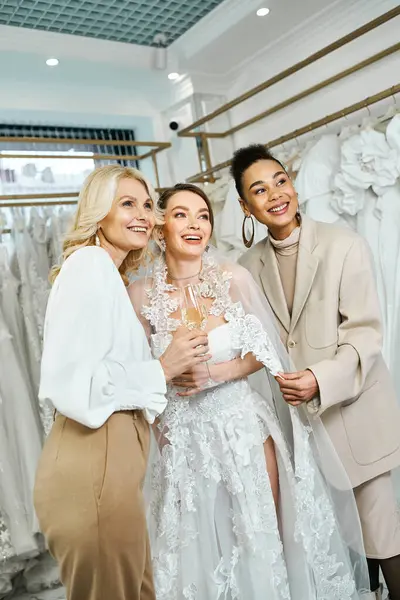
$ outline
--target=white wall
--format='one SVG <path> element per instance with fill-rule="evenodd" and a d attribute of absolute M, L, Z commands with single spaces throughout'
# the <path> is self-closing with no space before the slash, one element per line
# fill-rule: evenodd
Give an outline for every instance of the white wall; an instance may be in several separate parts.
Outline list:
<path fill-rule="evenodd" d="M 176 131 L 172 131 L 169 127 L 169 122 L 176 121 L 181 129 L 192 123 L 196 118 L 195 108 L 193 98 L 194 97 L 191 96 L 176 103 L 160 115 L 158 129 L 160 136 L 167 141 L 171 143 L 172 148 L 165 153 L 159 155 L 160 169 L 160 177 L 166 186 L 184 181 L 193 168 L 193 164 L 198 166 L 198 155 L 195 140 L 179 137 Z"/>
<path fill-rule="evenodd" d="M 177 121 L 180 130 L 188 126 L 201 117 L 207 114 L 226 101 L 226 98 L 219 95 L 205 94 L 193 94 L 193 90 L 187 82 L 185 82 L 187 95 L 160 114 L 159 118 L 154 120 L 155 134 L 158 138 L 171 142 L 172 148 L 166 152 L 159 155 L 159 165 L 160 175 L 163 185 L 172 185 L 178 182 L 182 182 L 196 171 L 200 172 L 200 162 L 195 140 L 192 138 L 180 137 L 177 132 L 170 129 L 169 125 L 170 121 Z M 223 156 L 232 152 L 232 143 L 231 139 L 220 140 L 212 146 L 211 151 L 213 163 L 223 160 Z M 230 124 L 228 115 L 222 115 L 217 124 L 220 128 L 228 128 Z"/>

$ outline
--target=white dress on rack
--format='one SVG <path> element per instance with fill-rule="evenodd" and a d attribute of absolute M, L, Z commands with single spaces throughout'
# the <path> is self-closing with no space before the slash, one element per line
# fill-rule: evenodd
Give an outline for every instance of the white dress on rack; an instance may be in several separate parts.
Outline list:
<path fill-rule="evenodd" d="M 0 303 L 7 328 L 12 337 L 12 342 L 16 357 L 18 361 L 23 379 L 30 396 L 32 411 L 36 419 L 38 431 L 42 432 L 43 430 L 40 418 L 37 396 L 30 376 L 28 347 L 25 326 L 19 300 L 19 296 L 20 284 L 10 270 L 8 254 L 5 247 L 0 244 Z"/>
<path fill-rule="evenodd" d="M 389 122 L 386 132 L 386 138 L 391 151 L 395 153 L 395 166 L 388 153 L 388 157 L 394 176 L 397 171 L 397 179 L 393 185 L 378 190 L 379 194 L 377 204 L 377 210 L 380 214 L 380 220 L 381 226 L 379 244 L 380 259 L 385 286 L 386 318 L 388 335 L 385 341 L 389 358 L 389 366 L 393 376 L 398 397 L 400 402 L 400 374 L 399 370 L 400 356 L 400 113 Z"/>
<path fill-rule="evenodd" d="M 397 153 L 390 148 L 383 133 L 373 130 L 367 122 L 365 128 L 342 143 L 341 168 L 340 178 L 336 177 L 336 185 L 346 190 L 348 201 L 348 206 L 353 206 L 357 221 L 356 230 L 367 240 L 372 251 L 375 267 L 378 291 L 383 318 L 384 339 L 383 348 L 383 355 L 389 367 L 392 363 L 393 352 L 392 301 L 392 295 L 391 291 L 394 275 L 388 264 L 397 235 L 393 238 L 389 233 L 390 227 L 388 219 L 392 217 L 383 209 L 384 203 L 379 198 L 395 185 L 398 175 L 397 160 Z M 385 216 L 384 223 L 381 219 Z"/>
<path fill-rule="evenodd" d="M 58 211 L 54 211 L 50 216 L 49 232 L 50 242 L 50 258 L 51 266 L 58 264 L 60 264 L 63 248 L 63 243 L 65 234 L 67 231 L 72 218 L 72 211 L 68 209 L 61 207 Z"/>
<path fill-rule="evenodd" d="M 346 567 L 346 560 L 327 496 L 317 491 L 318 470 L 309 447 L 308 433 L 295 410 L 291 410 L 296 468 L 270 402 L 253 390 L 247 378 L 217 385 L 189 399 L 179 397 L 177 388 L 169 386 L 167 407 L 159 419 L 159 449 L 155 447 L 149 466 L 149 527 L 157 600 L 346 600 L 358 598 L 352 577 Z M 244 313 L 242 302 L 234 302 L 231 296 L 232 288 L 248 291 L 256 286 L 247 271 L 235 265 L 233 278 L 203 254 L 203 269 L 200 277 L 202 294 L 214 299 L 209 314 L 224 317 L 227 322 L 208 332 L 212 362 L 226 362 L 252 351 L 274 374 L 283 369 L 272 344 L 257 318 Z M 168 294 L 175 289 L 167 284 L 165 264 L 161 258 L 156 261 L 152 289 L 147 291 L 148 305 L 143 307 L 142 314 L 151 324 L 153 353 L 156 358 L 164 352 L 180 322 L 171 316 L 176 310 L 179 302 Z M 279 526 L 265 462 L 263 443 L 271 434 L 277 449 L 280 477 L 281 509 Z"/>
<path fill-rule="evenodd" d="M 340 214 L 334 201 L 334 180 L 340 168 L 340 160 L 341 156 L 340 149 L 341 143 L 337 135 L 325 135 L 318 140 L 308 151 L 304 156 L 295 181 L 295 186 L 303 212 L 315 220 L 330 223 L 335 223 L 346 226 L 353 226 L 350 215 Z"/>
<path fill-rule="evenodd" d="M 0 312 L 0 507 L 10 535 L 10 540 L 16 555 L 27 555 L 38 550 L 33 535 L 39 531 L 33 505 L 33 490 L 35 474 L 39 457 L 41 452 L 41 441 L 31 407 L 31 401 L 13 348 L 11 336 L 6 326 L 1 309 Z"/>
<path fill-rule="evenodd" d="M 42 351 L 45 313 L 50 289 L 49 281 L 39 274 L 36 251 L 31 237 L 26 225 L 24 216 L 14 210 L 13 221 L 13 237 L 18 275 L 21 284 L 20 293 L 20 300 L 27 336 L 27 343 L 31 376 L 35 390 L 39 390 L 40 374 L 40 364 Z M 39 409 L 44 429 L 47 434 L 53 424 L 53 413 L 46 404 L 40 404 Z"/>
<path fill-rule="evenodd" d="M 38 274 L 43 281 L 47 281 L 50 269 L 49 252 L 49 240 L 47 223 L 48 219 L 47 215 L 39 212 L 36 208 L 32 208 L 30 216 L 29 230 L 35 254 L 35 262 Z"/>
<path fill-rule="evenodd" d="M 212 183 L 203 184 L 201 187 L 207 195 L 211 203 L 214 217 L 214 230 L 212 240 L 212 244 L 217 245 L 217 240 L 216 233 L 219 231 L 221 218 L 221 213 L 225 204 L 227 195 L 230 187 L 230 180 L 227 176 L 223 176 Z"/>

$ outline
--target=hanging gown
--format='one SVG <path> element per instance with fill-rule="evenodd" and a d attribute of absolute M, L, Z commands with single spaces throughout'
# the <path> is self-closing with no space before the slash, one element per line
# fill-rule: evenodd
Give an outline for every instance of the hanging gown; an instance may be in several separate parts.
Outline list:
<path fill-rule="evenodd" d="M 332 200 L 332 208 L 341 216 L 343 220 L 348 222 L 352 228 L 357 229 L 357 213 L 362 210 L 364 206 L 365 195 L 356 187 L 351 185 L 343 174 L 342 169 L 342 161 L 344 161 L 343 150 L 343 145 L 360 132 L 358 125 L 343 126 L 338 138 L 340 145 L 340 162 L 339 167 L 334 177 Z"/>
<path fill-rule="evenodd" d="M 14 210 L 13 229 L 13 238 L 15 249 L 15 255 L 19 278 L 21 283 L 20 292 L 20 302 L 26 330 L 29 356 L 29 363 L 31 376 L 35 390 L 39 390 L 40 368 L 45 314 L 50 287 L 48 280 L 40 276 L 37 261 L 37 256 L 33 242 L 25 223 L 25 217 Z M 53 411 L 51 407 L 40 403 L 39 408 L 43 427 L 46 433 L 50 430 L 53 422 Z"/>
<path fill-rule="evenodd" d="M 38 524 L 33 506 L 33 492 L 35 473 L 42 446 L 42 432 L 32 388 L 27 373 L 27 367 L 22 346 L 24 343 L 21 322 L 16 313 L 18 309 L 15 280 L 10 271 L 6 262 L 7 255 L 4 247 L 0 246 L 0 277 L 1 281 L 0 292 L 0 393 L 2 398 L 1 409 L 1 424 L 4 429 L 4 444 L 7 444 L 7 451 L 3 456 L 8 458 L 9 465 L 12 470 L 18 490 L 17 498 L 24 509 L 30 534 L 39 532 Z M 7 312 L 7 321 L 4 316 L 3 305 Z M 9 520 L 13 516 L 7 512 Z M 11 331 L 16 335 L 14 340 Z"/>
<path fill-rule="evenodd" d="M 388 335 L 386 341 L 390 369 L 393 376 L 398 398 L 400 403 L 400 373 L 399 369 L 400 359 L 400 113 L 389 122 L 386 132 L 386 138 L 393 158 L 395 152 L 395 160 L 390 160 L 390 154 L 387 155 L 390 167 L 397 176 L 397 180 L 392 185 L 381 188 L 378 195 L 377 209 L 380 214 L 381 229 L 380 231 L 379 248 L 382 271 L 385 284 L 386 318 Z"/>
<path fill-rule="evenodd" d="M 17 556 L 27 555 L 38 550 L 33 535 L 39 531 L 38 525 L 33 506 L 33 491 L 35 474 L 41 450 L 41 441 L 31 409 L 31 401 L 12 345 L 12 341 L 0 309 L 0 507 L 10 535 L 10 540 Z"/>
<path fill-rule="evenodd" d="M 384 134 L 376 131 L 366 122 L 363 129 L 357 134 L 352 136 L 342 144 L 341 167 L 342 184 L 337 177 L 336 182 L 338 186 L 346 187 L 346 192 L 353 191 L 353 206 L 358 207 L 354 212 L 357 216 L 357 230 L 368 242 L 371 248 L 374 261 L 377 281 L 378 293 L 382 311 L 384 336 L 383 353 L 386 362 L 390 367 L 392 360 L 393 336 L 392 319 L 391 315 L 392 309 L 389 305 L 388 295 L 393 296 L 390 290 L 392 286 L 393 275 L 385 265 L 387 248 L 391 249 L 396 237 L 388 237 L 388 233 L 382 225 L 382 217 L 386 211 L 381 211 L 382 204 L 379 199 L 383 192 L 394 186 L 398 175 L 397 162 L 397 153 L 389 147 Z"/>
<path fill-rule="evenodd" d="M 47 222 L 48 219 L 46 214 L 41 213 L 34 207 L 31 211 L 30 216 L 29 231 L 35 255 L 35 262 L 38 274 L 41 280 L 47 282 L 50 269 L 50 265 L 48 249 L 49 244 Z"/>
<path fill-rule="evenodd" d="M 54 211 L 49 217 L 50 219 L 50 223 L 49 227 L 50 231 L 49 235 L 50 237 L 50 260 L 51 266 L 58 264 L 60 264 L 63 248 L 64 237 L 70 224 L 72 217 L 72 211 L 68 209 L 61 207 L 58 211 Z"/>
<path fill-rule="evenodd" d="M 219 229 L 220 224 L 221 212 L 226 201 L 226 197 L 230 186 L 230 181 L 227 176 L 223 176 L 212 183 L 201 184 L 201 187 L 207 195 L 211 203 L 213 211 L 214 221 L 214 231 L 211 241 L 216 247 L 217 243 L 216 233 Z"/>
<path fill-rule="evenodd" d="M 283 147 L 276 153 L 276 157 L 284 166 L 289 176 L 293 181 L 296 178 L 304 158 L 308 153 L 310 149 L 314 146 L 315 142 L 313 139 L 307 141 L 304 145 L 300 145 L 297 138 L 290 148 Z"/>
<path fill-rule="evenodd" d="M 334 179 L 340 168 L 340 141 L 337 135 L 325 135 L 318 140 L 308 151 L 304 156 L 295 182 L 295 186 L 303 212 L 315 220 L 330 223 L 335 223 L 347 226 L 353 226 L 352 222 L 344 214 L 340 215 L 334 202 Z"/>
<path fill-rule="evenodd" d="M 43 429 L 40 417 L 37 396 L 30 374 L 29 365 L 29 355 L 27 345 L 27 339 L 23 317 L 19 303 L 19 293 L 20 285 L 10 269 L 9 266 L 8 254 L 5 247 L 0 244 L 0 305 L 2 309 L 5 323 L 11 335 L 16 358 L 18 361 L 23 379 L 30 396 L 32 413 L 34 414 L 38 430 L 41 434 Z"/>

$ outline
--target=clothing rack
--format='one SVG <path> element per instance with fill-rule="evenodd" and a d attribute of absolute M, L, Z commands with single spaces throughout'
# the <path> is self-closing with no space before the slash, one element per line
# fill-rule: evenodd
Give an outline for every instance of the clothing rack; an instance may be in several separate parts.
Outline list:
<path fill-rule="evenodd" d="M 0 195 L 0 208 L 25 207 L 32 207 L 66 205 L 76 205 L 79 194 L 78 190 L 73 192 L 64 192 L 35 194 L 20 194 Z M 155 191 L 158 193 L 162 193 L 165 188 L 158 187 Z"/>
<path fill-rule="evenodd" d="M 69 205 L 76 205 L 77 203 L 78 192 L 67 192 L 63 193 L 33 194 L 28 194 L 0 195 L 0 212 L 2 208 L 25 207 L 43 207 Z M 12 229 L 8 228 L 0 229 L 0 242 L 2 235 L 6 235 L 11 234 Z"/>
<path fill-rule="evenodd" d="M 233 133 L 233 129 L 236 131 L 243 127 L 237 126 L 227 131 L 218 133 L 206 132 L 198 131 L 198 128 L 269 88 L 312 64 L 330 54 L 397 17 L 400 16 L 400 6 L 398 6 L 370 21 L 353 31 L 321 49 L 304 59 L 291 66 L 251 89 L 189 125 L 178 132 L 178 137 L 193 137 L 204 136 L 207 138 L 214 138 L 225 137 Z M 395 45 L 391 47 L 349 69 L 356 71 L 396 51 Z M 341 78 L 349 74 L 346 71 L 335 76 Z M 322 87 L 326 87 L 331 81 L 327 80 Z M 257 115 L 254 119 L 259 120 L 263 116 Z"/>
<path fill-rule="evenodd" d="M 101 147 L 103 146 L 146 147 L 151 149 L 141 154 L 118 155 L 105 153 L 81 154 L 74 152 L 70 154 L 55 154 L 31 153 L 29 156 L 36 159 L 60 159 L 64 160 L 79 159 L 90 159 L 98 161 L 106 160 L 111 161 L 129 160 L 134 161 L 141 161 L 148 158 L 152 160 L 157 187 L 160 187 L 160 182 L 158 165 L 157 160 L 157 154 L 172 146 L 170 142 L 126 140 L 115 140 L 67 138 L 41 137 L 0 136 L 0 143 L 6 142 L 11 143 L 58 145 L 65 144 L 72 146 L 79 145 L 93 145 Z M 0 158 L 17 159 L 26 159 L 27 155 L 19 152 L 3 154 L 0 149 Z"/>
<path fill-rule="evenodd" d="M 241 130 L 290 106 L 335 83 L 397 52 L 400 51 L 400 43 L 396 43 L 388 48 L 334 75 L 314 85 L 266 110 L 247 120 L 227 130 L 223 135 L 224 137 L 234 134 Z"/>
<path fill-rule="evenodd" d="M 31 200 L 60 199 L 62 204 L 64 200 L 68 200 L 70 203 L 69 199 L 78 197 L 79 193 L 78 191 L 74 191 L 70 192 L 58 192 L 46 193 L 14 194 L 0 195 L 0 207 L 4 206 L 3 201 L 18 200 L 16 201 Z"/>
<path fill-rule="evenodd" d="M 77 199 L 72 199 L 78 197 L 78 192 L 68 192 L 63 194 L 59 193 L 47 194 L 26 194 L 16 195 L 0 196 L 0 211 L 2 208 L 25 207 L 45 207 L 52 206 L 73 205 L 77 205 Z M 0 227 L 0 241 L 2 235 L 10 234 L 13 230 L 9 228 L 1 229 Z M 52 200 L 44 201 L 44 198 L 55 198 Z M 20 201 L 7 201 L 11 199 L 20 199 Z"/>
<path fill-rule="evenodd" d="M 258 114 L 220 133 L 198 132 L 185 134 L 179 133 L 183 137 L 218 138 L 225 138 L 234 134 L 241 130 L 250 126 L 296 103 L 337 82 L 366 68 L 395 53 L 400 51 L 400 42 L 389 47 L 346 69 L 296 94 Z"/>
<path fill-rule="evenodd" d="M 400 50 L 400 43 L 395 44 L 378 52 L 342 71 L 261 112 L 246 120 L 224 130 L 216 131 L 209 131 L 204 128 L 217 117 L 224 114 L 264 91 L 283 81 L 320 60 L 380 27 L 394 19 L 398 19 L 400 15 L 400 5 L 375 18 L 310 55 L 271 77 L 192 123 L 178 132 L 178 137 L 191 137 L 197 140 L 196 144 L 202 176 L 197 174 L 186 181 L 205 181 L 211 183 L 215 181 L 214 173 L 220 166 L 213 167 L 209 145 L 210 139 L 222 139 L 232 135 L 306 98 L 384 59 Z"/>
<path fill-rule="evenodd" d="M 63 205 L 76 205 L 78 201 L 68 200 L 63 201 L 52 201 L 46 202 L 42 201 L 36 202 L 35 201 L 29 202 L 28 201 L 24 202 L 0 202 L 0 211 L 2 208 L 31 207 L 41 207 Z"/>
<path fill-rule="evenodd" d="M 395 100 L 395 95 L 400 93 L 400 84 L 397 84 L 363 100 L 348 106 L 327 116 L 272 140 L 264 145 L 269 148 L 281 145 L 329 124 L 361 110 L 388 98 L 392 96 Z M 211 176 L 215 173 L 230 166 L 232 161 L 227 160 L 194 175 L 186 179 L 187 182 L 204 182 L 204 178 Z"/>

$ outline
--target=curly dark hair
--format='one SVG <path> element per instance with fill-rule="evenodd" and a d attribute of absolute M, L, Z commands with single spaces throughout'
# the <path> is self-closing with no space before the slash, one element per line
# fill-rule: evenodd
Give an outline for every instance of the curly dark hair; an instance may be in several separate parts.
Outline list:
<path fill-rule="evenodd" d="M 286 170 L 283 164 L 269 151 L 267 147 L 261 144 L 254 144 L 239 149 L 234 153 L 230 170 L 231 175 L 234 179 L 236 188 L 240 198 L 244 199 L 244 194 L 242 182 L 243 175 L 247 169 L 255 163 L 262 160 L 272 160 L 279 164 L 286 173 Z"/>

